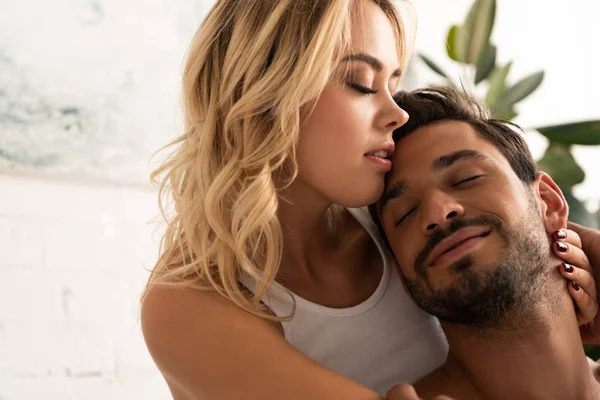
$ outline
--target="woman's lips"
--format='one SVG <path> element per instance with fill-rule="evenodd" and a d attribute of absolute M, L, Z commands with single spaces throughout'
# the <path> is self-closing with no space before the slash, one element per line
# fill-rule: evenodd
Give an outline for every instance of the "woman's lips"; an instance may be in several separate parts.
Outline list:
<path fill-rule="evenodd" d="M 365 154 L 365 158 L 379 166 L 383 171 L 384 169 L 386 173 L 387 172 L 391 170 L 392 164 L 391 160 L 370 154 Z"/>

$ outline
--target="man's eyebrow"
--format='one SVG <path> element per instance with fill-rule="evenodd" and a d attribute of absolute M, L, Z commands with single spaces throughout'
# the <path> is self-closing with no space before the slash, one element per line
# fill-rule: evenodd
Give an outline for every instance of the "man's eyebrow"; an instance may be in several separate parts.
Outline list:
<path fill-rule="evenodd" d="M 475 150 L 466 149 L 462 150 L 459 150 L 450 154 L 440 157 L 434 160 L 431 167 L 433 172 L 438 172 L 441 170 L 448 168 L 459 161 L 468 160 L 485 160 L 489 158 L 482 153 Z M 379 211 L 382 216 L 386 206 L 391 200 L 396 199 L 403 195 L 407 191 L 409 187 L 406 180 L 401 180 L 396 183 L 384 193 L 379 201 Z"/>
<path fill-rule="evenodd" d="M 468 160 L 484 160 L 488 158 L 482 153 L 475 150 L 465 149 L 463 150 L 459 150 L 450 154 L 442 156 L 433 161 L 431 168 L 432 172 L 438 172 L 441 170 L 448 168 L 454 164 L 459 161 Z"/>
<path fill-rule="evenodd" d="M 358 53 L 356 54 L 352 54 L 347 56 L 342 59 L 342 62 L 354 61 L 358 61 L 366 63 L 376 70 L 377 72 L 381 72 L 383 69 L 383 63 L 378 59 L 370 55 L 362 53 Z M 396 69 L 391 76 L 395 77 L 399 77 L 402 73 L 401 69 Z"/>
<path fill-rule="evenodd" d="M 383 194 L 379 202 L 380 204 L 379 209 L 380 207 L 380 214 L 383 215 L 384 210 L 388 202 L 399 197 L 403 194 L 408 190 L 408 185 L 406 181 L 402 180 L 397 182 L 389 189 Z"/>

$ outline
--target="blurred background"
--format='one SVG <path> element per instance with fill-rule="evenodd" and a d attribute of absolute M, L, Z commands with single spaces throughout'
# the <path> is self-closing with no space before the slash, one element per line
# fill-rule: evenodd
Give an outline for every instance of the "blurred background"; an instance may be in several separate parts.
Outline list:
<path fill-rule="evenodd" d="M 169 392 L 146 351 L 139 327 L 139 297 L 149 270 L 156 260 L 162 226 L 158 221 L 157 188 L 149 183 L 152 153 L 180 132 L 179 92 L 180 74 L 186 48 L 203 16 L 212 4 L 212 0 L 0 0 L 0 395 L 10 400 L 49 399 L 169 399 Z M 451 61 L 447 51 L 461 52 L 446 40 L 452 24 L 466 29 L 473 0 L 413 0 L 419 18 L 415 52 L 429 59 L 430 67 L 416 55 L 404 81 L 405 88 L 448 83 L 441 73 L 485 98 L 494 84 L 497 100 L 523 128 L 536 160 L 543 157 L 550 143 L 536 128 L 600 119 L 600 54 L 598 50 L 600 3 L 590 0 L 566 2 L 497 0 L 490 40 L 496 48 L 487 76 L 478 56 L 472 63 Z M 586 210 L 586 219 L 597 213 L 600 200 L 600 147 L 570 145 L 562 132 L 555 133 L 556 149 L 546 157 L 547 165 L 556 166 L 571 160 L 585 172 L 585 177 L 570 165 L 564 181 L 566 187 Z M 569 137 L 591 144 L 600 139 L 600 134 L 591 122 Z M 477 70 L 486 77 L 475 86 Z M 508 75 L 505 66 L 512 60 Z"/>

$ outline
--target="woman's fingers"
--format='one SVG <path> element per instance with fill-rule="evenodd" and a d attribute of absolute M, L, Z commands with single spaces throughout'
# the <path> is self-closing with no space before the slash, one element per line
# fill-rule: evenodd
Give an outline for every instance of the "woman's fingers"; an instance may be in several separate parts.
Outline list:
<path fill-rule="evenodd" d="M 587 324 L 594 320 L 598 312 L 598 306 L 596 284 L 592 274 L 585 269 L 579 268 L 567 263 L 563 263 L 559 267 L 561 275 L 568 280 L 568 290 L 574 300 L 577 307 L 577 317 L 579 325 Z"/>
<path fill-rule="evenodd" d="M 577 235 L 581 242 L 581 248 L 587 253 L 591 263 L 596 269 L 600 269 L 600 230 L 588 228 L 569 221 L 567 224 L 568 229 L 566 230 L 568 235 L 572 232 Z"/>
<path fill-rule="evenodd" d="M 584 227 L 574 223 L 567 222 L 568 229 L 562 229 L 554 233 L 552 236 L 555 241 L 552 246 L 554 253 L 566 262 L 585 269 L 593 275 L 596 279 L 600 279 L 600 231 Z M 596 314 L 595 318 L 588 324 L 580 325 L 581 336 L 584 342 L 588 344 L 600 344 L 600 315 Z M 577 302 L 573 294 L 583 296 L 576 293 L 571 286 L 568 290 Z M 588 292 L 592 298 L 597 302 L 598 294 Z M 578 320 L 580 316 L 578 310 Z M 589 310 L 593 310 L 592 306 Z M 585 300 L 581 298 L 578 300 Z"/>
<path fill-rule="evenodd" d="M 552 247 L 554 254 L 560 258 L 565 262 L 587 271 L 593 274 L 593 270 L 588 258 L 583 250 L 568 242 L 560 241 L 554 243 Z"/>
<path fill-rule="evenodd" d="M 560 242 L 566 242 L 571 244 L 578 248 L 582 248 L 582 244 L 580 236 L 574 231 L 569 229 L 561 229 L 553 234 L 553 240 Z"/>

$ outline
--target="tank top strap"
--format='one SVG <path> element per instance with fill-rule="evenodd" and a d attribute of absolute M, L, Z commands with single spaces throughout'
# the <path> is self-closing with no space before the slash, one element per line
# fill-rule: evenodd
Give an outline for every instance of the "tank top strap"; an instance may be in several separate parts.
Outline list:
<path fill-rule="evenodd" d="M 393 259 L 380 235 L 376 225 L 369 213 L 366 207 L 361 208 L 347 208 L 348 212 L 362 225 L 376 244 L 383 261 L 383 272 L 381 280 L 375 292 L 365 301 L 355 306 L 341 309 L 325 307 L 307 300 L 295 294 L 279 285 L 271 285 L 268 289 L 267 293 L 261 297 L 261 301 L 278 317 L 287 317 L 291 315 L 297 307 L 316 313 L 332 316 L 343 317 L 356 315 L 366 311 L 379 301 L 385 292 L 390 279 L 391 264 Z M 252 293 L 256 293 L 256 282 L 249 276 L 244 274 L 240 280 Z M 281 323 L 285 328 L 286 322 Z"/>

